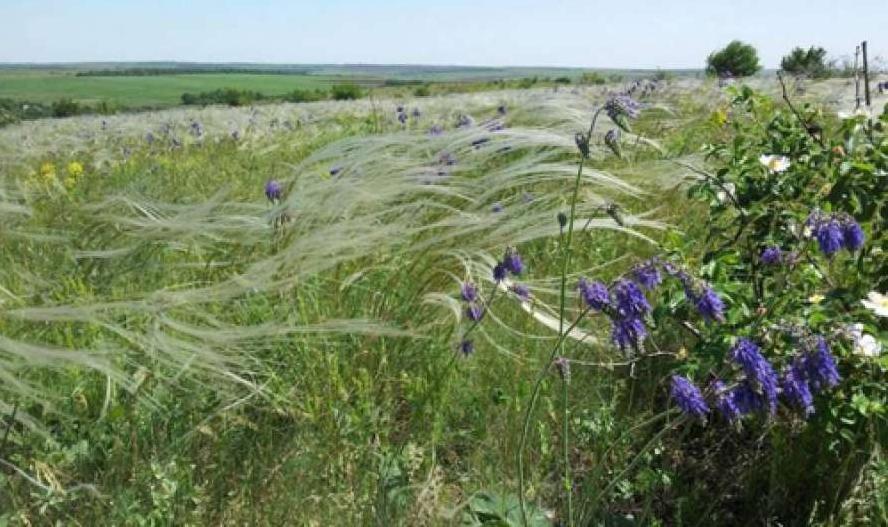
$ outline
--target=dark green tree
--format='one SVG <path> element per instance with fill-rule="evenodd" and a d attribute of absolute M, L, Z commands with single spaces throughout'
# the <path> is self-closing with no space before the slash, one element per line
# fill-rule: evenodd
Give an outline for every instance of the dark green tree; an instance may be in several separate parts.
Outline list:
<path fill-rule="evenodd" d="M 754 74 L 761 69 L 757 52 L 755 48 L 738 40 L 731 42 L 724 48 L 709 55 L 707 59 L 707 73 L 711 75 L 740 77 L 749 76 Z"/>
<path fill-rule="evenodd" d="M 830 69 L 826 61 L 826 50 L 821 47 L 816 47 L 812 46 L 807 51 L 800 47 L 796 47 L 787 55 L 782 58 L 781 65 L 782 70 L 793 75 L 802 75 L 814 78 L 821 78 L 829 76 Z"/>

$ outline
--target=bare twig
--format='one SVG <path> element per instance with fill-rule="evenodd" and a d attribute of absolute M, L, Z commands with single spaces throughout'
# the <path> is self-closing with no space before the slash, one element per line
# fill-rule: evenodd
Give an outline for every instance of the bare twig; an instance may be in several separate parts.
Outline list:
<path fill-rule="evenodd" d="M 782 97 L 791 111 L 800 122 L 808 135 L 817 142 L 820 146 L 826 148 L 821 135 L 817 135 L 820 126 L 808 122 L 798 111 L 792 103 L 789 97 L 784 79 L 782 74 L 778 73 L 777 77 L 781 85 L 782 93 Z"/>

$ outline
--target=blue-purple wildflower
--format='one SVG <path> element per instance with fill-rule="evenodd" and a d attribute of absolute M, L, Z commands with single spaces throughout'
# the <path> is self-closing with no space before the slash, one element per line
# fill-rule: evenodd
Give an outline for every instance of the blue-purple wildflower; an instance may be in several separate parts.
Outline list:
<path fill-rule="evenodd" d="M 499 261 L 493 268 L 492 273 L 494 280 L 498 283 L 502 281 L 506 278 L 508 271 L 503 263 Z"/>
<path fill-rule="evenodd" d="M 761 353 L 759 347 L 749 339 L 741 338 L 732 350 L 731 357 L 744 371 L 748 380 L 753 381 L 759 386 L 763 395 L 766 398 L 771 415 L 776 412 L 778 389 L 778 378 L 772 366 Z"/>
<path fill-rule="evenodd" d="M 608 100 L 604 106 L 604 110 L 610 119 L 622 129 L 627 132 L 632 131 L 628 121 L 639 116 L 641 108 L 640 104 L 630 97 L 626 95 L 617 95 Z"/>
<path fill-rule="evenodd" d="M 509 272 L 514 275 L 520 275 L 523 271 L 523 261 L 515 248 L 509 248 L 504 255 L 502 263 Z"/>
<path fill-rule="evenodd" d="M 463 356 L 468 356 L 472 354 L 475 350 L 474 345 L 472 341 L 464 338 L 460 344 L 459 349 Z"/>
<path fill-rule="evenodd" d="M 700 419 L 704 419 L 709 412 L 709 408 L 705 401 L 699 388 L 684 376 L 674 375 L 671 380 L 671 396 L 679 408 L 687 415 Z"/>
<path fill-rule="evenodd" d="M 470 116 L 464 114 L 460 114 L 457 120 L 457 128 L 471 127 L 474 123 L 474 119 Z"/>
<path fill-rule="evenodd" d="M 715 406 L 724 418 L 731 423 L 736 422 L 741 416 L 741 412 L 736 403 L 733 391 L 728 391 L 724 382 L 718 379 L 711 381 L 710 387 L 714 395 L 716 401 Z"/>
<path fill-rule="evenodd" d="M 833 217 L 821 222 L 816 226 L 814 235 L 817 239 L 820 249 L 826 256 L 831 256 L 843 247 L 844 243 L 844 233 L 841 224 Z"/>
<path fill-rule="evenodd" d="M 804 368 L 811 386 L 815 391 L 819 391 L 836 386 L 840 382 L 841 378 L 837 366 L 836 361 L 825 338 L 821 336 L 818 336 L 813 350 L 810 351 L 804 355 Z"/>
<path fill-rule="evenodd" d="M 632 276 L 635 281 L 647 290 L 654 290 L 662 281 L 662 277 L 658 266 L 658 262 L 654 260 L 650 260 L 637 265 L 632 272 Z"/>
<path fill-rule="evenodd" d="M 472 302 L 467 306 L 466 311 L 466 316 L 471 320 L 475 322 L 479 321 L 483 318 L 485 311 L 483 306 L 477 303 Z"/>
<path fill-rule="evenodd" d="M 782 258 L 782 253 L 779 247 L 773 246 L 767 246 L 762 252 L 760 258 L 761 262 L 766 265 L 774 265 L 779 264 Z"/>
<path fill-rule="evenodd" d="M 523 301 L 528 301 L 530 297 L 530 292 L 529 288 L 525 285 L 521 284 L 514 284 L 511 289 L 516 296 Z"/>
<path fill-rule="evenodd" d="M 589 307 L 595 310 L 600 311 L 611 304 L 610 294 L 607 287 L 604 283 L 598 281 L 590 282 L 584 278 L 580 278 L 578 288 L 580 294 L 585 304 Z"/>
<path fill-rule="evenodd" d="M 492 206 L 491 210 L 495 213 L 499 213 L 503 211 L 504 209 L 503 205 L 499 202 L 495 202 Z"/>
<path fill-rule="evenodd" d="M 613 285 L 613 290 L 617 313 L 621 318 L 632 317 L 641 318 L 651 310 L 651 307 L 642 291 L 633 282 L 624 279 L 620 279 Z"/>
<path fill-rule="evenodd" d="M 701 294 L 694 296 L 693 300 L 696 308 L 700 314 L 707 322 L 712 321 L 724 322 L 724 303 L 715 291 L 707 285 L 703 287 Z M 686 294 L 689 292 L 686 288 Z"/>
<path fill-rule="evenodd" d="M 269 180 L 265 186 L 265 194 L 268 200 L 273 202 L 278 201 L 282 198 L 283 189 L 281 184 L 275 180 Z"/>
<path fill-rule="evenodd" d="M 473 302 L 477 299 L 478 295 L 477 288 L 473 283 L 469 282 L 464 282 L 461 287 L 461 295 L 463 300 L 467 302 Z"/>
<path fill-rule="evenodd" d="M 640 344 L 647 335 L 647 331 L 644 323 L 642 319 L 634 317 L 627 317 L 613 319 L 611 339 L 614 344 L 624 350 L 636 347 Z"/>
<path fill-rule="evenodd" d="M 730 392 L 730 397 L 731 403 L 740 415 L 744 415 L 756 412 L 762 411 L 764 408 L 762 397 L 756 391 L 748 380 L 742 382 Z"/>
<path fill-rule="evenodd" d="M 852 252 L 861 248 L 865 241 L 865 235 L 861 227 L 854 219 L 849 217 L 844 223 L 843 228 L 843 237 L 845 248 Z"/>
<path fill-rule="evenodd" d="M 807 381 L 803 362 L 797 359 L 790 364 L 785 371 L 781 379 L 781 388 L 784 397 L 790 405 L 800 408 L 804 411 L 806 416 L 813 414 L 814 412 L 813 398 Z"/>

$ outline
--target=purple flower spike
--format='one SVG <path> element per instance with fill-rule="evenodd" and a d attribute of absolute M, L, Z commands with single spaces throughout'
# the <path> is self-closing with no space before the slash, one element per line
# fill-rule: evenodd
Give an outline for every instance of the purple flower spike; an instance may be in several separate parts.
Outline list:
<path fill-rule="evenodd" d="M 477 289 L 475 285 L 469 282 L 464 282 L 461 287 L 461 295 L 464 301 L 469 302 L 474 302 L 477 298 Z"/>
<path fill-rule="evenodd" d="M 704 419 L 709 412 L 709 408 L 705 401 L 699 388 L 691 382 L 688 378 L 674 374 L 671 381 L 671 396 L 679 408 L 687 415 L 700 419 Z"/>
<path fill-rule="evenodd" d="M 279 201 L 282 197 L 283 190 L 282 186 L 278 181 L 274 180 L 269 180 L 265 186 L 265 194 L 268 200 L 274 202 Z"/>
<path fill-rule="evenodd" d="M 511 248 L 505 252 L 502 264 L 512 275 L 520 275 L 523 271 L 523 263 L 521 257 L 515 249 Z"/>
<path fill-rule="evenodd" d="M 633 348 L 639 345 L 647 334 L 645 324 L 640 318 L 632 317 L 626 317 L 628 318 L 614 319 L 612 328 L 611 339 L 614 344 L 624 350 Z"/>
<path fill-rule="evenodd" d="M 653 290 L 663 281 L 657 264 L 654 260 L 650 260 L 635 267 L 632 272 L 633 280 L 648 290 Z"/>
<path fill-rule="evenodd" d="M 629 317 L 638 318 L 642 317 L 652 309 L 643 293 L 634 283 L 624 279 L 620 279 L 613 287 L 614 295 L 617 311 L 621 318 L 627 318 Z"/>
<path fill-rule="evenodd" d="M 817 226 L 815 234 L 821 251 L 827 256 L 831 256 L 844 246 L 844 233 L 841 224 L 832 217 Z"/>
<path fill-rule="evenodd" d="M 530 297 L 530 292 L 529 288 L 525 285 L 521 284 L 516 284 L 511 287 L 513 293 L 517 296 L 523 301 L 528 301 Z"/>
<path fill-rule="evenodd" d="M 622 129 L 627 132 L 631 132 L 629 121 L 638 117 L 641 109 L 641 105 L 630 97 L 626 95 L 618 95 L 608 100 L 604 106 L 604 110 L 610 119 Z"/>
<path fill-rule="evenodd" d="M 727 391 L 725 383 L 723 381 L 716 379 L 710 385 L 711 390 L 713 391 L 716 402 L 715 406 L 724 418 L 731 423 L 738 421 L 741 416 L 741 412 L 736 403 L 734 392 Z"/>
<path fill-rule="evenodd" d="M 466 316 L 471 320 L 475 322 L 479 321 L 483 318 L 485 311 L 483 306 L 479 304 L 475 303 L 470 303 L 466 310 Z"/>
<path fill-rule="evenodd" d="M 857 222 L 850 218 L 844 223 L 843 230 L 843 236 L 845 248 L 852 252 L 861 248 L 865 241 L 865 235 L 861 227 Z"/>
<path fill-rule="evenodd" d="M 781 387 L 783 395 L 789 404 L 803 409 L 806 417 L 814 413 L 813 399 L 805 374 L 803 362 L 797 359 L 787 368 L 781 380 Z"/>
<path fill-rule="evenodd" d="M 506 277 L 508 272 L 506 268 L 503 263 L 497 263 L 493 268 L 492 273 L 494 280 L 498 283 L 503 281 Z"/>
<path fill-rule="evenodd" d="M 474 353 L 475 350 L 473 342 L 467 339 L 460 343 L 459 349 L 463 356 L 469 356 Z"/>
<path fill-rule="evenodd" d="M 815 391 L 819 391 L 836 386 L 840 382 L 841 378 L 837 366 L 836 361 L 825 338 L 818 335 L 815 349 L 804 355 L 804 367 L 811 386 Z"/>
<path fill-rule="evenodd" d="M 580 278 L 578 289 L 583 300 L 590 308 L 600 311 L 611 304 L 610 294 L 606 285 L 601 282 L 589 282 L 584 278 Z"/>
<path fill-rule="evenodd" d="M 773 246 L 769 246 L 764 249 L 761 254 L 760 259 L 763 264 L 768 265 L 775 265 L 781 262 L 782 254 L 780 248 Z"/>
<path fill-rule="evenodd" d="M 694 299 L 695 306 L 703 318 L 707 321 L 713 321 L 724 322 L 724 303 L 715 291 L 710 287 L 706 286 L 703 290 L 702 294 Z"/>
<path fill-rule="evenodd" d="M 772 366 L 761 353 L 759 347 L 753 342 L 745 338 L 741 338 L 731 351 L 732 360 L 742 368 L 748 379 L 756 383 L 767 400 L 770 413 L 774 414 L 776 410 L 778 387 L 778 378 Z"/>

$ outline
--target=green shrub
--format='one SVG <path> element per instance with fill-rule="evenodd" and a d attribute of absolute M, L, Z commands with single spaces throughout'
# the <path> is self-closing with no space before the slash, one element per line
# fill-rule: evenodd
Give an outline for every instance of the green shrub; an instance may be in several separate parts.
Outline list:
<path fill-rule="evenodd" d="M 707 59 L 707 71 L 710 75 L 742 77 L 753 75 L 761 69 L 757 52 L 755 48 L 738 40 L 731 42 L 724 48 L 709 55 Z"/>
<path fill-rule="evenodd" d="M 316 89 L 316 90 L 297 89 L 283 96 L 283 100 L 296 103 L 320 101 L 328 98 L 329 93 L 323 90 Z"/>
<path fill-rule="evenodd" d="M 781 65 L 781 69 L 786 72 L 795 75 L 802 75 L 814 78 L 824 78 L 830 76 L 830 69 L 826 61 L 826 50 L 821 47 L 816 47 L 812 46 L 807 51 L 800 47 L 796 47 L 787 55 L 782 58 Z"/>
<path fill-rule="evenodd" d="M 580 84 L 593 85 L 601 85 L 606 84 L 607 80 L 604 76 L 597 72 L 584 72 L 580 79 Z"/>
<path fill-rule="evenodd" d="M 235 107 L 249 104 L 266 99 L 265 95 L 261 93 L 253 91 L 230 88 L 225 88 L 207 92 L 203 92 L 196 94 L 186 93 L 182 95 L 181 100 L 183 105 L 199 105 L 224 104 Z"/>
<path fill-rule="evenodd" d="M 349 83 L 351 84 L 342 84 L 334 86 L 331 91 L 333 99 L 341 101 L 344 100 L 354 100 L 363 97 L 363 90 L 358 85 Z"/>
<path fill-rule="evenodd" d="M 83 112 L 83 109 L 79 103 L 69 98 L 62 98 L 52 103 L 52 117 L 65 117 L 77 115 Z"/>

